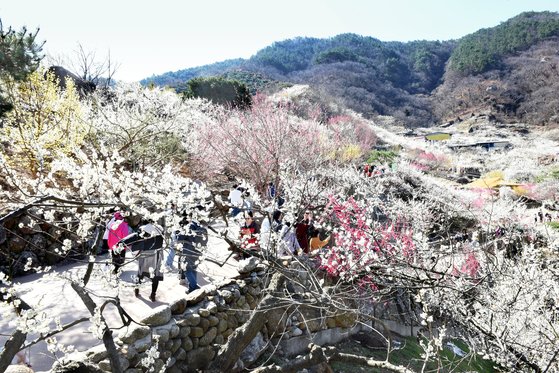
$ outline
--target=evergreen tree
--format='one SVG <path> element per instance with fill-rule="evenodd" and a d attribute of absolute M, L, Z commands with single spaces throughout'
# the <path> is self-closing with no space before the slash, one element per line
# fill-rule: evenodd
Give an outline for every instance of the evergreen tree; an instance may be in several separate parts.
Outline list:
<path fill-rule="evenodd" d="M 36 70 L 43 57 L 42 52 L 42 48 L 45 42 L 40 43 L 36 41 L 39 28 L 34 32 L 29 32 L 24 26 L 21 31 L 16 31 L 10 27 L 5 31 L 0 19 L 0 116 L 11 109 L 12 105 L 9 98 L 5 97 L 5 85 L 12 81 L 20 81 L 26 78 L 28 74 Z"/>
<path fill-rule="evenodd" d="M 235 80 L 230 80 L 219 77 L 210 77 L 204 78 L 200 77 L 189 80 L 185 88 L 181 89 L 180 86 L 177 90 L 183 92 L 188 97 L 198 97 L 205 98 L 217 104 L 224 105 L 228 105 L 239 108 L 246 108 L 251 106 L 251 97 L 250 92 L 246 85 Z"/>

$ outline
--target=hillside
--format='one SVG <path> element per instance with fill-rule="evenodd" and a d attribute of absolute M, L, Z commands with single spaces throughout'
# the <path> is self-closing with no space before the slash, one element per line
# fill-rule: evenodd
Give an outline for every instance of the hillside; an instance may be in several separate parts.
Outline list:
<path fill-rule="evenodd" d="M 458 40 L 440 41 L 385 42 L 374 38 L 352 34 L 343 34 L 327 39 L 301 37 L 277 42 L 259 51 L 248 60 L 237 59 L 199 67 L 170 72 L 143 80 L 142 84 L 168 85 L 178 87 L 191 78 L 198 76 L 222 75 L 245 82 L 252 91 L 269 91 L 286 83 L 307 84 L 368 117 L 390 114 L 408 126 L 426 125 L 451 120 L 474 113 L 487 113 L 502 121 L 525 121 L 531 124 L 556 123 L 558 119 L 551 108 L 556 107 L 554 94 L 557 41 L 559 34 L 559 14 L 550 12 L 527 12 L 510 19 L 495 27 L 479 30 Z"/>

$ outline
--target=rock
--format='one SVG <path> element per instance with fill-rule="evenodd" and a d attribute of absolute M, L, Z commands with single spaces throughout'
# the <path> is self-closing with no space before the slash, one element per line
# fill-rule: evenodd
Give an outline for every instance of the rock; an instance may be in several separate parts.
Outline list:
<path fill-rule="evenodd" d="M 200 369 L 200 370 L 205 369 L 214 358 L 216 353 L 214 349 L 209 346 L 201 347 L 195 350 L 190 351 L 187 353 L 186 362 L 189 368 L 189 371 L 194 371 Z"/>
<path fill-rule="evenodd" d="M 56 253 L 62 251 L 62 246 L 60 243 L 56 242 L 48 246 L 44 254 L 44 264 L 51 266 L 61 261 L 62 257 L 61 259 L 60 255 Z"/>
<path fill-rule="evenodd" d="M 249 366 L 260 357 L 261 354 L 265 351 L 267 344 L 262 334 L 263 333 L 258 332 L 254 339 L 250 343 L 244 350 L 241 354 L 240 358 L 243 362 L 245 366 Z"/>
<path fill-rule="evenodd" d="M 159 341 L 163 342 L 166 342 L 171 338 L 178 335 L 180 331 L 180 328 L 176 325 L 176 321 L 172 318 L 167 324 L 157 327 L 153 328 L 154 337 L 157 335 L 161 336 L 160 337 Z"/>
<path fill-rule="evenodd" d="M 246 300 L 245 296 L 242 296 L 237 300 L 236 305 L 240 307 L 244 305 L 245 303 L 246 305 Z"/>
<path fill-rule="evenodd" d="M 160 354 L 160 358 L 165 361 L 171 357 L 172 355 L 172 351 L 171 353 L 170 349 L 165 348 Z"/>
<path fill-rule="evenodd" d="M 161 330 L 154 331 L 153 339 L 159 340 L 160 343 L 165 343 L 170 340 L 169 339 L 170 334 L 169 330 L 165 329 L 159 329 Z"/>
<path fill-rule="evenodd" d="M 247 293 L 245 296 L 246 301 L 250 308 L 253 309 L 256 307 L 256 303 L 255 299 L 251 294 Z"/>
<path fill-rule="evenodd" d="M 345 313 L 338 314 L 334 316 L 334 318 L 336 322 L 336 326 L 346 328 L 352 327 L 357 321 L 357 315 L 353 313 L 349 312 L 343 312 Z"/>
<path fill-rule="evenodd" d="M 234 329 L 230 328 L 226 330 L 225 330 L 222 334 L 225 339 L 227 339 L 232 333 L 233 335 Z"/>
<path fill-rule="evenodd" d="M 293 327 L 291 330 L 290 334 L 294 337 L 299 336 L 303 334 L 303 331 L 299 328 L 297 327 Z"/>
<path fill-rule="evenodd" d="M 121 330 L 118 336 L 118 338 L 127 344 L 131 344 L 137 340 L 145 337 L 151 333 L 151 330 L 149 326 L 132 324 L 127 327 Z"/>
<path fill-rule="evenodd" d="M 147 317 L 142 320 L 141 319 L 141 323 L 152 326 L 158 326 L 167 324 L 171 318 L 171 310 L 169 306 L 163 305 L 155 308 L 153 313 Z"/>
<path fill-rule="evenodd" d="M 102 344 L 93 347 L 86 351 L 85 353 L 88 359 L 93 362 L 96 363 L 100 362 L 100 361 L 105 359 L 108 357 L 108 353 L 106 350 L 105 346 Z"/>
<path fill-rule="evenodd" d="M 208 317 L 209 325 L 210 326 L 215 326 L 219 324 L 220 320 L 218 317 L 211 315 Z"/>
<path fill-rule="evenodd" d="M 199 314 L 195 313 L 191 313 L 184 316 L 184 320 L 187 320 L 189 326 L 197 326 L 200 322 L 201 318 Z"/>
<path fill-rule="evenodd" d="M 47 248 L 48 244 L 46 237 L 41 233 L 37 233 L 32 235 L 29 241 L 30 245 L 30 247 L 29 248 L 38 254 L 42 254 Z"/>
<path fill-rule="evenodd" d="M 189 335 L 191 337 L 198 337 L 198 338 L 204 335 L 204 330 L 200 327 L 191 327 L 191 331 Z"/>
<path fill-rule="evenodd" d="M 17 260 L 14 264 L 13 271 L 18 274 L 22 274 L 28 272 L 24 269 L 28 268 L 30 269 L 40 264 L 37 255 L 30 251 L 23 251 L 20 255 Z M 30 263 L 30 265 L 26 264 Z"/>
<path fill-rule="evenodd" d="M 191 330 L 189 326 L 185 326 L 180 328 L 180 332 L 179 334 L 180 338 L 183 338 L 189 335 Z"/>
<path fill-rule="evenodd" d="M 254 297 L 259 297 L 261 292 L 260 288 L 258 287 L 256 287 L 250 286 L 248 290 L 248 294 L 252 295 Z"/>
<path fill-rule="evenodd" d="M 206 296 L 207 295 L 204 289 L 202 288 L 187 294 L 185 298 L 187 305 L 192 305 L 200 303 Z"/>
<path fill-rule="evenodd" d="M 183 369 L 181 367 L 177 366 L 176 361 L 173 366 L 169 367 L 164 371 L 167 373 L 182 373 L 183 371 Z"/>
<path fill-rule="evenodd" d="M 133 346 L 129 346 L 126 348 L 121 350 L 125 353 L 127 359 L 130 361 L 134 359 L 138 356 L 138 352 Z"/>
<path fill-rule="evenodd" d="M 246 303 L 240 307 L 240 308 L 245 311 L 238 311 L 236 316 L 240 324 L 244 323 L 250 318 L 251 312 L 250 306 Z"/>
<path fill-rule="evenodd" d="M 239 323 L 236 317 L 237 316 L 229 316 L 228 321 L 227 319 L 228 328 L 235 329 L 238 327 Z"/>
<path fill-rule="evenodd" d="M 172 325 L 170 331 L 170 338 L 175 338 L 179 336 L 180 332 L 180 328 L 175 324 L 176 325 Z"/>
<path fill-rule="evenodd" d="M 223 333 L 228 327 L 228 320 L 221 319 L 221 321 L 220 319 L 217 327 L 219 333 Z"/>
<path fill-rule="evenodd" d="M 251 257 L 244 260 L 239 261 L 237 271 L 241 274 L 247 274 L 251 272 L 256 268 L 260 261 L 257 257 Z"/>
<path fill-rule="evenodd" d="M 367 348 L 376 349 L 387 349 L 387 339 L 377 333 L 373 332 L 360 332 L 351 336 L 352 339 L 357 341 L 363 346 Z"/>
<path fill-rule="evenodd" d="M 173 339 L 172 342 L 172 346 L 168 349 L 172 352 L 170 353 L 175 353 L 181 346 L 182 341 L 179 339 Z"/>
<path fill-rule="evenodd" d="M 111 368 L 110 361 L 106 359 L 101 361 L 98 364 L 99 368 L 104 371 L 111 372 Z M 121 356 L 119 356 L 119 361 L 122 371 L 126 370 L 129 366 L 129 361 L 125 358 Z"/>
<path fill-rule="evenodd" d="M 218 334 L 214 340 L 215 345 L 216 344 L 220 344 L 220 345 L 225 343 L 225 338 L 222 336 L 224 335 Z"/>
<path fill-rule="evenodd" d="M 161 359 L 156 359 L 154 363 L 154 370 L 155 372 L 159 372 L 162 371 L 163 366 L 164 368 L 165 362 Z"/>
<path fill-rule="evenodd" d="M 268 312 L 268 318 L 266 323 L 268 330 L 272 334 L 278 333 L 281 334 L 285 329 L 287 320 L 287 316 L 285 310 L 281 309 L 275 309 L 275 310 Z"/>
<path fill-rule="evenodd" d="M 210 325 L 209 320 L 205 318 L 201 318 L 199 326 L 200 327 L 204 330 L 205 333 L 207 331 Z"/>
<path fill-rule="evenodd" d="M 23 234 L 28 235 L 33 234 L 38 232 L 42 232 L 42 230 L 39 225 L 35 220 L 28 216 L 24 216 L 19 220 L 18 227 L 19 232 Z"/>
<path fill-rule="evenodd" d="M 211 301 L 207 304 L 206 309 L 212 314 L 216 314 L 218 310 L 218 307 L 216 303 L 212 301 Z"/>
<path fill-rule="evenodd" d="M 200 346 L 206 346 L 210 344 L 216 338 L 217 334 L 217 329 L 216 327 L 212 327 L 200 338 L 199 343 Z"/>
<path fill-rule="evenodd" d="M 227 303 L 229 303 L 231 302 L 233 298 L 233 294 L 231 291 L 227 290 L 220 290 L 219 293 Z"/>
<path fill-rule="evenodd" d="M 176 351 L 174 356 L 177 361 L 182 361 L 186 359 L 186 351 L 181 347 Z"/>
<path fill-rule="evenodd" d="M 204 308 L 201 308 L 199 311 L 200 316 L 204 317 L 208 317 L 210 315 L 210 311 Z"/>
<path fill-rule="evenodd" d="M 191 351 L 193 348 L 193 342 L 191 338 L 190 337 L 186 337 L 182 339 L 182 345 L 181 343 L 182 348 L 186 351 Z"/>
<path fill-rule="evenodd" d="M 10 251 L 14 253 L 19 254 L 24 250 L 27 244 L 27 243 L 24 239 L 20 237 L 14 236 L 15 237 L 10 237 L 8 240 L 8 247 Z"/>
<path fill-rule="evenodd" d="M 132 346 L 140 353 L 144 352 L 151 346 L 152 340 L 151 334 L 147 336 L 134 342 Z"/>
<path fill-rule="evenodd" d="M 185 312 L 187 305 L 187 301 L 184 299 L 179 299 L 170 305 L 172 315 L 179 315 Z"/>

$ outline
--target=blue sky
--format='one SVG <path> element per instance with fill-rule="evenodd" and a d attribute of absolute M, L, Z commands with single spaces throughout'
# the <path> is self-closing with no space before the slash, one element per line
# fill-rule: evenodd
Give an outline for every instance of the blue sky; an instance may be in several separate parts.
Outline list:
<path fill-rule="evenodd" d="M 24 25 L 32 29 L 40 27 L 39 38 L 46 41 L 45 51 L 54 55 L 71 55 L 79 43 L 87 50 L 93 51 L 102 58 L 110 50 L 111 58 L 121 64 L 115 78 L 126 80 L 138 80 L 152 75 L 239 57 L 247 58 L 273 42 L 299 36 L 328 37 L 347 32 L 370 36 L 386 41 L 433 40 L 446 40 L 460 37 L 485 27 L 492 27 L 524 11 L 559 10 L 559 0 L 390 0 L 283 0 L 279 1 L 253 0 L 160 0 L 156 1 L 108 0 L 83 1 L 77 0 L 5 0 L 0 3 L 0 17 L 5 27 L 10 25 L 19 28 Z"/>

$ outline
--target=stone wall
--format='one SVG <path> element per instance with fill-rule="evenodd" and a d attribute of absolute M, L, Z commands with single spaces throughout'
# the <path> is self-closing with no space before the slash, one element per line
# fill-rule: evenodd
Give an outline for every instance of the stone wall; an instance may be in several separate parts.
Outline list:
<path fill-rule="evenodd" d="M 30 272 L 32 266 L 51 266 L 69 258 L 80 258 L 88 252 L 87 242 L 81 242 L 73 232 L 76 224 L 72 222 L 73 217 L 68 213 L 55 212 L 55 218 L 61 222 L 58 227 L 45 222 L 42 210 L 37 208 L 31 208 L 23 215 L 9 219 L 0 226 L 0 270 L 10 276 L 16 277 Z M 72 247 L 68 252 L 64 253 L 61 243 L 65 239 L 71 239 Z M 63 222 L 66 217 L 67 222 Z"/>
<path fill-rule="evenodd" d="M 269 277 L 263 265 L 251 261 L 251 265 L 239 271 L 243 273 L 239 279 L 232 279 L 216 285 L 206 286 L 169 305 L 165 305 L 155 308 L 150 315 L 141 321 L 141 325 L 133 324 L 122 330 L 114 340 L 120 350 L 122 368 L 127 373 L 145 372 L 150 368 L 143 365 L 153 356 L 151 363 L 157 372 L 166 365 L 165 372 L 191 372 L 207 368 L 215 357 L 220 347 L 236 329 L 247 321 L 261 298 Z M 235 368 L 240 369 L 251 364 L 268 348 L 273 348 L 277 353 L 289 356 L 299 354 L 306 350 L 310 341 L 319 344 L 334 343 L 360 330 L 355 315 L 349 313 L 329 314 L 314 307 L 303 307 L 294 312 L 286 313 L 284 309 L 279 308 L 270 315 L 265 326 L 243 353 Z M 108 355 L 102 344 L 86 351 L 71 355 L 67 361 L 88 361 L 95 364 L 104 371 L 110 371 Z M 61 372 L 65 370 L 61 366 L 52 370 Z"/>

